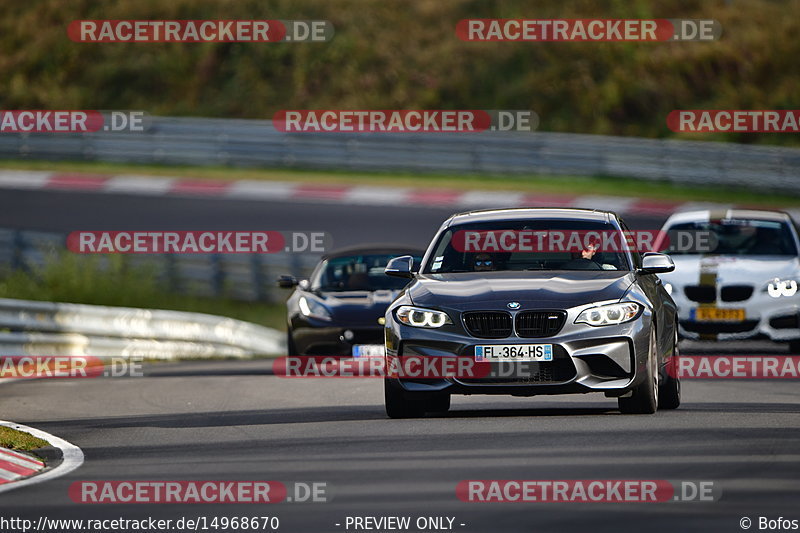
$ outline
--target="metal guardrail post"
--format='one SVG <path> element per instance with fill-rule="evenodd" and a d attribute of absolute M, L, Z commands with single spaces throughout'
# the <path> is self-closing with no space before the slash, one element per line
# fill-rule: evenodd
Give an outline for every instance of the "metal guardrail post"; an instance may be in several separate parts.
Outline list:
<path fill-rule="evenodd" d="M 15 270 L 27 270 L 27 265 L 25 264 L 24 257 L 25 246 L 24 235 L 22 231 L 16 230 L 13 234 L 12 268 Z"/>
<path fill-rule="evenodd" d="M 265 284 L 266 280 L 262 269 L 264 265 L 260 254 L 251 254 L 252 282 L 254 286 L 257 300 L 262 301 L 267 301 L 268 297 Z"/>
<path fill-rule="evenodd" d="M 221 255 L 217 254 L 213 254 L 210 258 L 212 269 L 212 277 L 211 282 L 214 295 L 219 298 L 223 296 L 225 280 L 225 273 L 222 267 Z"/>

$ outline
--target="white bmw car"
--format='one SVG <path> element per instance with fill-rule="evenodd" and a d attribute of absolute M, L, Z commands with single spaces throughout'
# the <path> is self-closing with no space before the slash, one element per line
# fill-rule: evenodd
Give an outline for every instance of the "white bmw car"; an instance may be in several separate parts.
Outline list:
<path fill-rule="evenodd" d="M 659 275 L 665 286 L 679 308 L 679 332 L 683 338 L 707 340 L 766 339 L 789 344 L 791 353 L 800 353 L 800 241 L 798 228 L 789 215 L 783 212 L 732 209 L 676 213 L 669 218 L 662 229 L 670 235 L 670 254 L 676 266 L 673 272 Z M 701 250 L 690 246 L 680 249 L 680 235 L 703 235 L 710 244 Z"/>

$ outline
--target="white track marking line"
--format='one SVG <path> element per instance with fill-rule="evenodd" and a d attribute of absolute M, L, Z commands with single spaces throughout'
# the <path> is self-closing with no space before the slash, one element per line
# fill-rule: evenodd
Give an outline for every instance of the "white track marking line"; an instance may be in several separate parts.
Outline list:
<path fill-rule="evenodd" d="M 502 192 L 479 190 L 464 192 L 454 203 L 460 206 L 469 207 L 495 207 L 500 208 L 521 206 L 524 203 L 525 193 L 509 191 L 510 192 Z"/>
<path fill-rule="evenodd" d="M 178 178 L 140 175 L 116 175 L 108 180 L 104 186 L 104 191 L 115 193 L 131 193 L 136 194 L 159 195 L 167 194 Z"/>
<path fill-rule="evenodd" d="M 635 198 L 604 196 L 595 196 L 589 195 L 587 196 L 580 196 L 576 198 L 571 207 L 589 209 L 595 209 L 611 211 L 618 213 L 625 213 L 629 211 L 631 207 L 638 200 Z"/>
<path fill-rule="evenodd" d="M 53 172 L 32 171 L 2 170 L 0 173 L 0 188 L 25 189 L 38 189 L 43 188 L 54 174 Z"/>
<path fill-rule="evenodd" d="M 231 186 L 222 195 L 227 198 L 262 199 L 283 199 L 292 197 L 298 184 L 290 182 L 280 182 L 252 180 L 240 180 L 231 182 Z"/>

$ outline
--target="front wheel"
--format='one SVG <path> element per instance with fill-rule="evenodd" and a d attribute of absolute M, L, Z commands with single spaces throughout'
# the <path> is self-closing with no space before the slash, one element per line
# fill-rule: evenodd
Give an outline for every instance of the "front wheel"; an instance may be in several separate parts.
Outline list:
<path fill-rule="evenodd" d="M 669 359 L 666 370 L 666 374 L 661 386 L 659 393 L 659 409 L 676 409 L 680 406 L 681 400 L 681 383 L 678 374 L 679 350 L 677 334 L 674 343 L 672 357 Z"/>
<path fill-rule="evenodd" d="M 287 340 L 286 344 L 287 348 L 287 356 L 298 356 L 297 350 L 295 346 L 293 336 L 290 328 L 287 332 Z"/>
<path fill-rule="evenodd" d="M 384 380 L 384 387 L 385 409 L 388 416 L 393 419 L 412 418 L 422 417 L 425 412 L 424 404 L 420 400 L 406 397 L 404 391 L 398 386 L 393 386 L 388 380 Z"/>
<path fill-rule="evenodd" d="M 659 378 L 657 349 L 655 331 L 651 329 L 649 347 L 644 379 L 632 390 L 632 394 L 628 397 L 622 397 L 618 398 L 618 404 L 620 411 L 624 414 L 651 414 L 655 413 L 658 407 L 659 395 Z"/>
<path fill-rule="evenodd" d="M 443 413 L 447 412 L 450 408 L 451 402 L 451 396 L 448 394 L 441 394 L 433 397 L 427 404 L 425 408 L 427 412 Z"/>

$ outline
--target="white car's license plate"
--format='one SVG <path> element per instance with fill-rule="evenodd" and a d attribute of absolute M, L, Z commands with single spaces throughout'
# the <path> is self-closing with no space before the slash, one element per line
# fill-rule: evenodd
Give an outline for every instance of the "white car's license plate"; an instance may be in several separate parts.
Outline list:
<path fill-rule="evenodd" d="M 528 362 L 535 361 L 553 361 L 553 353 L 552 344 L 524 344 L 522 345 L 481 345 L 475 347 L 475 353 L 474 357 L 476 362 L 491 362 L 514 361 Z"/>
<path fill-rule="evenodd" d="M 377 345 L 354 345 L 352 348 L 352 357 L 357 358 L 383 357 L 385 354 L 385 349 L 384 345 L 375 344 Z"/>

